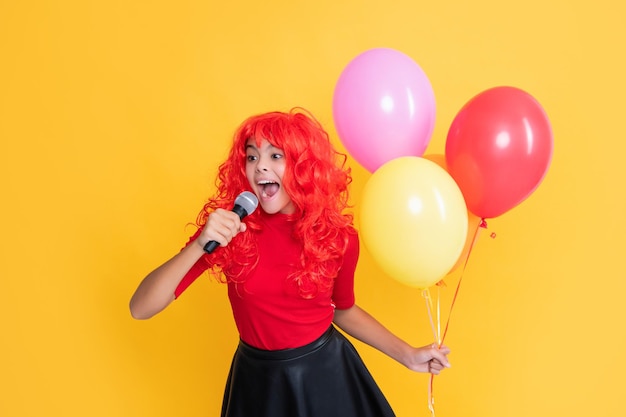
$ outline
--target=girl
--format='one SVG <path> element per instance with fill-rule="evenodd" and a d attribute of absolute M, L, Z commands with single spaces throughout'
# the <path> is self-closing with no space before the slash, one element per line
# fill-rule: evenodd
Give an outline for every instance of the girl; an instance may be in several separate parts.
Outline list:
<path fill-rule="evenodd" d="M 308 112 L 297 108 L 286 113 L 272 112 L 251 117 L 238 128 L 227 160 L 219 167 L 216 195 L 207 202 L 197 219 L 198 229 L 182 251 L 150 273 L 140 284 L 129 303 L 133 318 L 147 319 L 161 311 L 175 299 L 204 271 L 209 270 L 228 285 L 228 294 L 240 339 L 227 381 L 221 413 L 223 417 L 367 417 L 394 416 L 393 411 L 351 343 L 335 327 L 377 349 L 414 371 L 437 374 L 448 365 L 448 348 L 431 345 L 415 349 L 393 334 L 355 303 L 353 283 L 359 252 L 359 243 L 352 216 L 343 212 L 348 206 L 348 186 L 351 181 L 350 171 L 345 166 L 346 156 L 334 150 L 324 129 Z M 246 189 L 258 197 L 260 208 L 243 220 L 230 209 L 237 195 Z M 202 249 L 210 241 L 217 241 L 221 247 L 209 254 Z"/>

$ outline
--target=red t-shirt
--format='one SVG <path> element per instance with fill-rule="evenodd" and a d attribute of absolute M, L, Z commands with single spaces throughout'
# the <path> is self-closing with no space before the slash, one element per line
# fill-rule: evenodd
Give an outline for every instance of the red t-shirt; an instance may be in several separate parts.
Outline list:
<path fill-rule="evenodd" d="M 359 254 L 358 235 L 350 235 L 348 247 L 344 256 L 343 264 L 335 280 L 333 289 L 307 300 L 299 295 L 295 286 L 287 277 L 299 264 L 301 246 L 291 238 L 293 223 L 288 221 L 286 215 L 262 215 L 263 229 L 257 234 L 259 253 L 258 266 L 246 276 L 242 284 L 228 283 L 228 293 L 234 317 L 241 339 L 252 346 L 267 350 L 276 350 L 302 346 L 318 338 L 329 326 L 333 319 L 335 307 L 339 309 L 346 309 L 354 305 L 355 300 L 353 287 L 355 270 Z M 209 266 L 204 256 L 190 270 L 180 283 L 176 291 L 176 298 Z M 190 241 L 196 238 L 196 233 Z"/>

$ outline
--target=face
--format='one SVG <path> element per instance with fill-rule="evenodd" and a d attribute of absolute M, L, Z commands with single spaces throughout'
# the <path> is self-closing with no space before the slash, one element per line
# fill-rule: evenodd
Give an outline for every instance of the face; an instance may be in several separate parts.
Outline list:
<path fill-rule="evenodd" d="M 246 143 L 246 175 L 252 189 L 259 199 L 259 203 L 264 211 L 269 214 L 281 213 L 286 214 L 290 214 L 294 212 L 295 208 L 291 199 L 282 185 L 282 181 L 286 165 L 284 154 L 282 150 L 271 145 L 267 140 L 263 139 L 258 147 L 254 139 L 249 139 Z"/>

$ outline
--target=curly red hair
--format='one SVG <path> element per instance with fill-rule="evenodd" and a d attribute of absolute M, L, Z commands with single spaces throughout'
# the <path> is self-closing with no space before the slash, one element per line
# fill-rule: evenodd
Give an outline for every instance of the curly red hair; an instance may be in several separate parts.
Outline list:
<path fill-rule="evenodd" d="M 290 219 L 295 221 L 294 233 L 296 240 L 302 244 L 301 265 L 291 278 L 295 281 L 302 296 L 309 298 L 332 287 L 334 278 L 341 266 L 350 234 L 354 233 L 352 214 L 343 213 L 348 206 L 348 187 L 352 180 L 350 170 L 346 165 L 347 156 L 334 149 L 324 128 L 309 112 L 301 108 L 294 108 L 287 112 L 271 112 L 253 116 L 244 121 L 236 131 L 228 158 L 220 167 L 216 182 L 217 192 L 205 205 L 199 214 L 196 223 L 200 228 L 204 225 L 210 212 L 218 208 L 229 208 L 238 194 L 245 190 L 251 190 L 245 173 L 246 141 L 252 137 L 259 144 L 263 138 L 284 152 L 286 167 L 282 183 L 296 208 Z M 205 258 L 214 270 L 222 270 L 229 281 L 238 282 L 256 265 L 257 251 L 253 233 L 242 233 L 226 247 Z M 253 231 L 261 229 L 258 211 L 246 218 L 248 228 Z"/>

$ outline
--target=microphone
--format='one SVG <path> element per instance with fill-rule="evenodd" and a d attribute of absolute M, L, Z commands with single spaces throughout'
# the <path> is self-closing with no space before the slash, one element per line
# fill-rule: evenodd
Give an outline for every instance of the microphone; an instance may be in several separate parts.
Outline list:
<path fill-rule="evenodd" d="M 258 205 L 258 200 L 255 194 L 249 191 L 245 191 L 240 194 L 236 197 L 232 211 L 238 215 L 241 220 L 246 216 L 252 214 L 256 209 Z M 205 244 L 203 250 L 209 254 L 212 253 L 215 249 L 219 247 L 219 242 L 212 240 Z"/>

